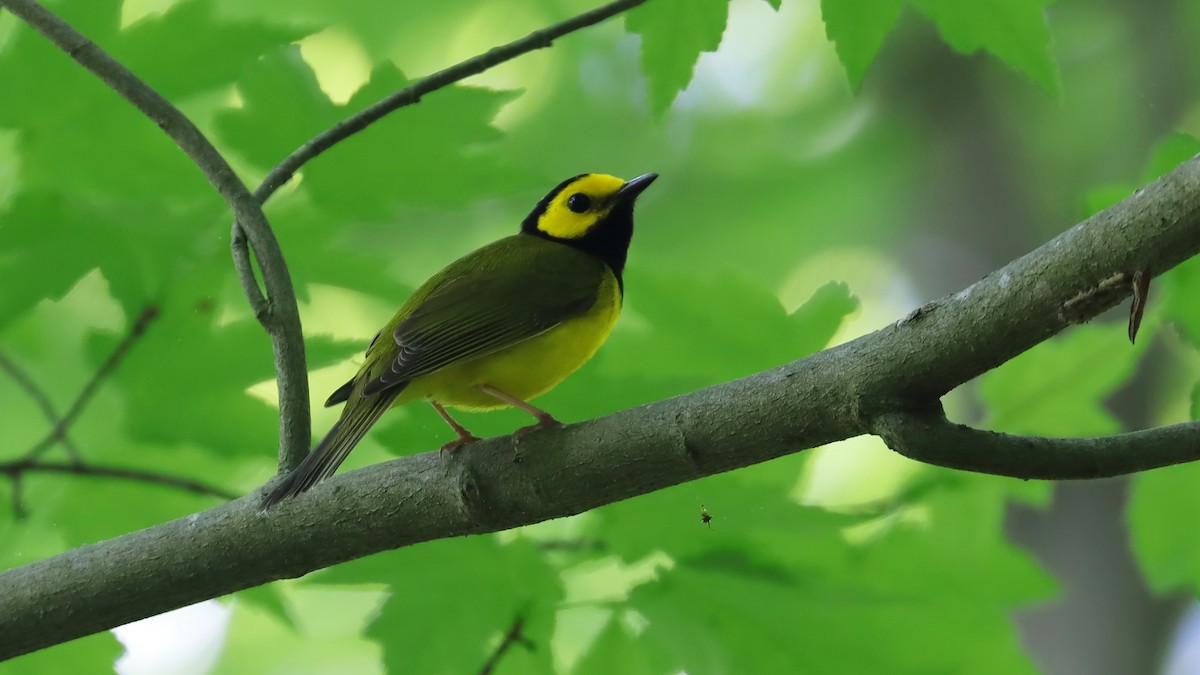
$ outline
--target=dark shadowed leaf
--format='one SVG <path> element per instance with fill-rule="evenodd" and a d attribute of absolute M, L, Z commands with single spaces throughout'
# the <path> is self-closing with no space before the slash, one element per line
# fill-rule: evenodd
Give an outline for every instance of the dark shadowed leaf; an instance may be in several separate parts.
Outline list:
<path fill-rule="evenodd" d="M 985 50 L 1024 74 L 1049 93 L 1057 94 L 1061 86 L 1061 76 L 1052 49 L 1052 37 L 1046 16 L 1046 6 L 1049 0 L 982 0 L 966 3 L 955 0 L 915 0 L 915 5 L 935 23 L 943 39 L 956 50 L 965 54 Z"/>
<path fill-rule="evenodd" d="M 391 594 L 365 633 L 383 646 L 387 672 L 409 672 L 430 674 L 478 672 L 517 617 L 525 617 L 523 634 L 533 645 L 532 650 L 517 644 L 499 661 L 498 673 L 551 673 L 549 640 L 553 630 L 555 608 L 562 595 L 557 571 L 548 565 L 535 545 L 522 539 L 502 545 L 489 535 L 432 542 L 421 546 L 378 555 L 332 568 L 316 576 L 314 581 L 325 584 L 387 584 Z"/>

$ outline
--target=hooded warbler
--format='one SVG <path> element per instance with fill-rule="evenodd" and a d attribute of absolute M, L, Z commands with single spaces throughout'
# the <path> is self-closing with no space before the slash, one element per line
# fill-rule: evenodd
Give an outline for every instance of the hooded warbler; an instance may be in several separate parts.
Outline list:
<path fill-rule="evenodd" d="M 369 429 L 390 407 L 419 399 L 427 400 L 458 435 L 441 449 L 448 452 L 478 439 L 449 415 L 447 407 L 484 411 L 511 405 L 531 414 L 538 422 L 516 433 L 560 424 L 549 414 L 528 402 L 552 388 L 590 359 L 608 336 L 619 315 L 624 291 L 622 275 L 633 230 L 634 201 L 658 176 L 652 172 L 627 181 L 605 174 L 583 174 L 567 179 L 551 190 L 522 222 L 520 232 L 487 245 L 448 265 L 418 288 L 371 342 L 358 373 L 329 397 L 325 406 L 346 403 L 338 422 L 290 475 L 262 500 L 264 510 L 331 476 Z"/>

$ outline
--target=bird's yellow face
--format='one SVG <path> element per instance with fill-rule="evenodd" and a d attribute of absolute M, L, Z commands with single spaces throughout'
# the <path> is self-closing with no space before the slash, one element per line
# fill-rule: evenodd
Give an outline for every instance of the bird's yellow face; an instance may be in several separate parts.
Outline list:
<path fill-rule="evenodd" d="M 621 179 L 607 174 L 584 174 L 568 181 L 550 200 L 537 220 L 536 227 L 540 231 L 556 239 L 579 239 L 586 235 L 611 212 L 618 201 L 618 193 L 626 183 Z"/>
<path fill-rule="evenodd" d="M 539 202 L 521 224 L 521 233 L 558 242 L 598 257 L 606 263 L 620 281 L 633 231 L 634 204 L 640 194 L 658 178 L 657 174 L 649 173 L 627 181 L 606 174 L 583 174 L 567 179 L 558 185 Z"/>

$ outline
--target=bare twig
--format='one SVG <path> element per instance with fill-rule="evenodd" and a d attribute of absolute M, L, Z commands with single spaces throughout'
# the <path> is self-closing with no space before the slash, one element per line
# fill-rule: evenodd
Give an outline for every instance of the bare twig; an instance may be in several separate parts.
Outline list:
<path fill-rule="evenodd" d="M 1082 438 L 1059 438 L 1013 435 L 977 429 L 953 423 L 940 416 L 890 412 L 877 417 L 872 429 L 896 452 L 925 463 L 970 471 L 1028 479 L 1070 480 L 1112 477 L 1187 462 L 1200 460 L 1200 422 L 1191 422 L 1104 437 Z"/>
<path fill-rule="evenodd" d="M 270 304 L 259 285 L 253 266 L 248 240 L 245 232 L 239 222 L 235 220 L 231 228 L 230 247 L 236 275 L 248 300 L 256 319 L 265 326 L 271 319 L 270 314 Z"/>
<path fill-rule="evenodd" d="M 102 382 L 114 372 L 123 360 L 133 345 L 145 332 L 148 326 L 158 315 L 158 307 L 148 306 L 143 310 L 127 333 L 80 391 L 64 415 L 55 422 L 51 431 L 25 454 L 26 459 L 38 458 L 57 442 L 65 442 L 68 430 L 86 407 Z M 76 460 L 80 459 L 76 452 Z"/>
<path fill-rule="evenodd" d="M 11 476 L 11 502 L 14 519 L 19 520 L 23 519 L 28 515 L 24 505 L 23 497 L 24 491 L 23 474 L 15 474 Z"/>
<path fill-rule="evenodd" d="M 53 404 L 44 390 L 33 380 L 31 376 L 5 353 L 0 350 L 0 369 L 7 373 L 14 382 L 29 395 L 41 410 L 48 421 L 55 423 L 59 420 L 59 416 Z"/>
<path fill-rule="evenodd" d="M 236 493 L 195 480 L 156 472 L 87 463 L 72 463 L 50 462 L 26 458 L 0 464 L 0 474 L 5 474 L 14 482 L 14 491 L 20 483 L 23 476 L 29 473 L 53 473 L 69 475 L 112 478 L 160 485 L 198 494 L 217 497 L 228 501 L 239 497 Z"/>
<path fill-rule="evenodd" d="M 479 675 L 490 675 L 506 652 L 511 649 L 514 645 L 519 644 L 532 651 L 536 647 L 522 633 L 525 620 L 523 616 L 518 615 L 515 619 L 502 640 L 479 671 Z"/>
<path fill-rule="evenodd" d="M 303 144 L 272 169 L 255 191 L 255 196 L 261 201 L 265 201 L 289 180 L 301 166 L 343 140 L 360 131 L 397 109 L 419 102 L 423 96 L 477 74 L 529 52 L 550 47 L 555 39 L 598 23 L 643 4 L 648 0 L 617 0 L 583 13 L 557 24 L 535 31 L 524 37 L 470 58 L 419 80 L 346 119 Z"/>
<path fill-rule="evenodd" d="M 598 539 L 588 538 L 576 538 L 572 539 L 551 539 L 537 540 L 536 544 L 539 549 L 543 551 L 584 552 L 588 553 L 601 552 L 606 550 L 607 546 L 606 542 Z"/>
<path fill-rule="evenodd" d="M 201 494 L 208 494 L 228 500 L 235 499 L 238 495 L 195 481 L 147 471 L 94 465 L 85 461 L 69 437 L 70 428 L 83 412 L 103 381 L 114 373 L 137 340 L 144 335 L 149 325 L 158 315 L 158 307 L 148 306 L 140 314 L 130 329 L 80 391 L 65 415 L 60 417 L 44 391 L 29 375 L 7 356 L 0 352 L 0 365 L 37 403 L 53 426 L 49 433 L 18 460 L 0 464 L 0 474 L 6 474 L 11 480 L 13 512 L 19 518 L 26 515 L 23 499 L 24 474 L 31 472 L 48 472 L 125 479 L 166 485 Z M 62 443 L 69 453 L 73 462 L 59 463 L 40 461 L 40 457 L 56 443 Z"/>
<path fill-rule="evenodd" d="M 267 296 L 246 289 L 248 299 L 272 340 L 280 402 L 280 466 L 293 466 L 307 453 L 310 439 L 309 399 L 303 337 L 294 290 L 284 258 L 259 201 L 236 175 L 226 161 L 194 124 L 173 105 L 108 54 L 35 0 L 0 0 L 0 5 L 7 8 L 107 84 L 152 120 L 179 145 L 226 201 L 242 228 L 260 263 Z"/>
<path fill-rule="evenodd" d="M 34 401 L 50 424 L 57 428 L 61 419 L 55 407 L 44 390 L 33 380 L 31 376 L 6 354 L 0 351 L 0 369 L 4 370 Z M 74 461 L 79 462 L 83 460 L 78 448 L 67 432 L 63 430 L 61 437 L 57 439 Z"/>

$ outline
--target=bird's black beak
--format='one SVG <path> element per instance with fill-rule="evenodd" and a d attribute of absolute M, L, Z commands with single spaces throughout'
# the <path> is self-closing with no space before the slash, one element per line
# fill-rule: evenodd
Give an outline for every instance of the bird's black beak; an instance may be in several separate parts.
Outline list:
<path fill-rule="evenodd" d="M 615 193 L 619 201 L 631 202 L 658 178 L 658 173 L 648 173 L 629 180 Z"/>

